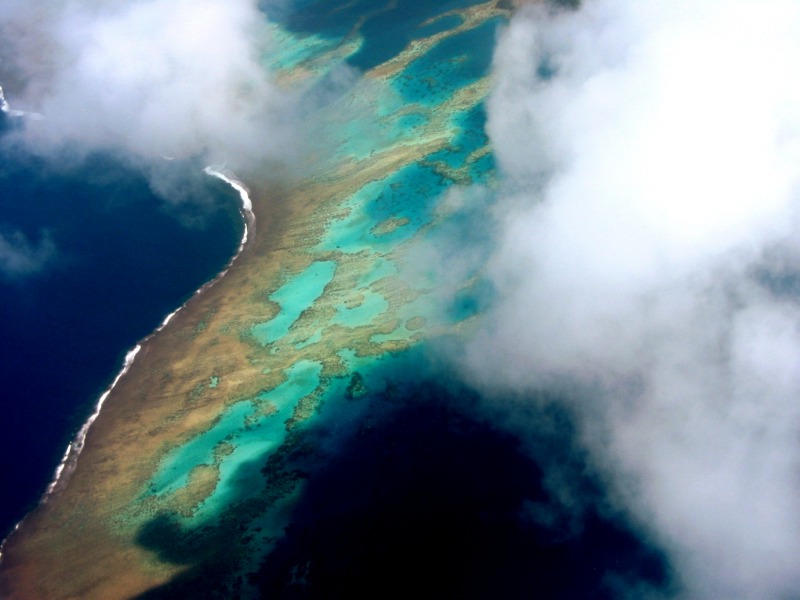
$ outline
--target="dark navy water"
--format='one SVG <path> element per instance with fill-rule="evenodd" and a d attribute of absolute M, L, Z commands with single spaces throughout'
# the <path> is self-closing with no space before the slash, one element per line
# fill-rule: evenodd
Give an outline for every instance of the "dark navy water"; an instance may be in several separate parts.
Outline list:
<path fill-rule="evenodd" d="M 625 523 L 603 514 L 594 503 L 601 502 L 602 491 L 581 469 L 581 456 L 574 452 L 568 422 L 554 413 L 537 415 L 552 431 L 536 440 L 534 450 L 465 406 L 470 395 L 426 380 L 376 402 L 326 467 L 311 475 L 287 533 L 252 580 L 264 598 L 362 598 L 387 596 L 480 599 L 614 599 L 626 588 L 669 590 L 669 573 L 662 555 L 637 538 Z M 587 508 L 578 516 L 560 503 L 543 484 L 543 465 L 559 459 L 570 492 L 579 495 Z"/>
<path fill-rule="evenodd" d="M 632 529 L 624 517 L 607 510 L 603 489 L 591 472 L 568 415 L 552 407 L 533 404 L 518 411 L 518 417 L 535 423 L 524 440 L 507 431 L 476 393 L 459 385 L 418 351 L 408 351 L 365 371 L 366 396 L 328 398 L 315 423 L 304 427 L 302 437 L 288 443 L 265 464 L 258 459 L 242 468 L 259 469 L 272 481 L 304 482 L 288 526 L 268 555 L 256 557 L 254 572 L 236 572 L 235 549 L 246 548 L 258 554 L 259 520 L 251 521 L 270 499 L 252 499 L 252 477 L 236 477 L 242 498 L 216 523 L 188 529 L 166 513 L 153 518 L 140 532 L 139 543 L 164 561 L 192 566 L 172 581 L 140 596 L 141 600 L 238 597 L 246 585 L 255 597 L 292 600 L 403 597 L 532 599 L 610 599 L 642 596 L 657 590 L 669 598 L 674 589 L 669 566 L 662 553 Z"/>
<path fill-rule="evenodd" d="M 235 253 L 241 238 L 243 225 L 238 209 L 238 196 L 227 185 L 202 173 L 200 165 L 178 164 L 168 166 L 185 184 L 180 198 L 162 198 L 153 193 L 145 176 L 111 157 L 93 156 L 79 166 L 62 168 L 9 149 L 0 151 L 0 234 L 7 239 L 25 239 L 30 249 L 49 247 L 40 268 L 27 273 L 0 271 L 0 490 L 0 535 L 4 536 L 38 502 L 67 446 L 119 369 L 126 351 L 150 332 L 201 285 L 214 277 Z"/>

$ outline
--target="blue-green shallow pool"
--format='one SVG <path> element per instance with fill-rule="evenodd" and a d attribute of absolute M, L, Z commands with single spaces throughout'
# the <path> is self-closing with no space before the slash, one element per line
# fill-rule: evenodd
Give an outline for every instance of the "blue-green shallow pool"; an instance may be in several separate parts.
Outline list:
<path fill-rule="evenodd" d="M 280 308 L 279 312 L 273 319 L 253 327 L 252 334 L 263 345 L 276 341 L 286 335 L 291 327 L 297 320 L 303 311 L 312 306 L 314 302 L 321 296 L 326 286 L 333 278 L 337 265 L 331 261 L 318 261 L 313 263 L 302 272 L 292 277 L 286 284 L 270 295 L 269 299 L 278 304 Z"/>
<path fill-rule="evenodd" d="M 396 80 L 395 86 L 407 101 L 432 106 L 440 104 L 448 98 L 453 89 L 465 86 L 485 76 L 491 63 L 491 54 L 495 39 L 497 27 L 503 22 L 499 17 L 487 21 L 477 27 L 442 41 L 429 52 L 411 63 Z"/>
<path fill-rule="evenodd" d="M 315 391 L 320 383 L 321 365 L 310 361 L 300 361 L 285 371 L 286 381 L 273 389 L 262 393 L 252 399 L 242 400 L 228 407 L 212 428 L 176 449 L 166 456 L 150 485 L 150 492 L 161 495 L 173 492 L 187 484 L 189 473 L 196 465 L 220 464 L 220 484 L 208 502 L 224 508 L 224 488 L 237 467 L 246 461 L 264 454 L 281 443 L 284 436 L 285 423 L 293 407 L 299 400 Z M 215 453 L 222 443 L 230 444 L 234 449 L 215 461 Z M 258 409 L 260 403 L 268 403 L 272 409 L 260 415 Z"/>
<path fill-rule="evenodd" d="M 441 162 L 451 169 L 458 169 L 464 166 L 471 154 L 486 146 L 489 142 L 485 132 L 486 117 L 484 105 L 480 104 L 467 111 L 454 113 L 451 117 L 456 134 L 448 148 L 428 155 L 425 160 L 431 163 Z M 494 169 L 493 155 L 488 153 L 474 163 L 469 165 L 471 177 L 475 183 L 484 180 Z"/>

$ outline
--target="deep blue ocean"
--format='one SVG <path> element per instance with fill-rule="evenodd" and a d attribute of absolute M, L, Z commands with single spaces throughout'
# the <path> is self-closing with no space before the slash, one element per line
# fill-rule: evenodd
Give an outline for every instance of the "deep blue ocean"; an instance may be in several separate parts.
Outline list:
<path fill-rule="evenodd" d="M 4 537 L 37 502 L 49 483 L 69 441 L 91 413 L 98 398 L 120 369 L 125 353 L 206 282 L 215 277 L 235 253 L 244 229 L 238 209 L 238 195 L 226 184 L 202 173 L 201 165 L 174 163 L 174 170 L 186 184 L 179 198 L 159 198 L 141 172 L 109 156 L 91 156 L 70 167 L 61 166 L 0 145 L 0 235 L 17 250 L 38 255 L 40 265 L 27 272 L 0 267 L 0 536 Z M 7 133 L 11 119 L 0 112 L 1 128 Z"/>

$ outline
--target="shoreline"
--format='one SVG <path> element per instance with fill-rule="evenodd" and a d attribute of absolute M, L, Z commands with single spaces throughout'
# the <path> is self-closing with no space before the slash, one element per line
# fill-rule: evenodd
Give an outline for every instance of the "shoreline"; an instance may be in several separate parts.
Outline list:
<path fill-rule="evenodd" d="M 195 298 L 207 290 L 224 277 L 242 253 L 250 238 L 250 231 L 255 232 L 256 219 L 252 207 L 249 189 L 233 175 L 224 173 L 221 166 L 208 165 L 204 168 L 203 172 L 226 183 L 238 193 L 240 202 L 239 212 L 244 221 L 244 229 L 241 241 L 235 253 L 221 271 L 212 279 L 193 292 L 187 300 L 164 318 L 160 324 L 125 353 L 122 366 L 112 382 L 98 398 L 93 411 L 69 443 L 61 460 L 55 470 L 51 481 L 35 506 L 20 520 L 0 543 L 0 564 L 3 559 L 3 551 L 7 542 L 20 528 L 30 513 L 40 506 L 46 504 L 52 496 L 64 488 L 75 470 L 87 436 L 92 425 L 98 417 L 106 400 L 122 378 L 130 369 L 136 357 L 145 345 L 167 326 L 178 313 L 182 310 Z M 0 88 L 0 101 L 2 98 L 2 88 Z"/>

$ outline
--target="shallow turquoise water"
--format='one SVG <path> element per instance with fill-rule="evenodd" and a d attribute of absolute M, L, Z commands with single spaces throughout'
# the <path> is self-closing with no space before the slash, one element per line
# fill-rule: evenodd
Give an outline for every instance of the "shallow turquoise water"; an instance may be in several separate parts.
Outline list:
<path fill-rule="evenodd" d="M 439 162 L 443 163 L 449 167 L 455 169 L 462 167 L 465 163 L 470 154 L 486 146 L 489 142 L 485 131 L 486 117 L 484 105 L 478 105 L 467 111 L 454 113 L 451 118 L 454 127 L 458 132 L 449 146 L 442 150 L 427 156 L 425 160 L 432 163 Z M 481 180 L 495 167 L 491 153 L 482 158 L 481 166 L 471 165 L 470 170 L 470 175 L 473 180 Z"/>
<path fill-rule="evenodd" d="M 434 23 L 424 28 L 418 27 L 429 19 L 454 9 L 460 9 L 479 4 L 479 0 L 417 0 L 413 2 L 391 2 L 387 0 L 357 0 L 343 4 L 324 0 L 309 4 L 283 21 L 282 25 L 294 32 L 302 34 L 311 33 L 340 39 L 345 37 L 364 18 L 358 34 L 364 39 L 360 51 L 348 59 L 349 64 L 365 72 L 397 55 L 411 40 L 437 32 L 443 26 L 457 24 L 452 18 L 443 24 Z"/>
<path fill-rule="evenodd" d="M 485 181 L 492 178 L 496 168 L 495 156 L 490 153 L 481 157 L 470 165 L 470 173 L 473 181 L 478 182 Z"/>
<path fill-rule="evenodd" d="M 414 38 L 417 39 L 434 35 L 454 28 L 461 24 L 463 20 L 459 15 L 447 15 L 436 19 L 436 20 L 431 23 L 418 27 L 414 33 Z"/>
<path fill-rule="evenodd" d="M 333 323 L 342 325 L 348 327 L 357 327 L 365 325 L 371 322 L 376 317 L 386 311 L 390 307 L 388 302 L 382 295 L 369 291 L 364 294 L 364 301 L 359 305 L 352 308 L 348 308 L 343 305 L 336 306 L 337 312 L 333 319 Z"/>
<path fill-rule="evenodd" d="M 504 21 L 499 18 L 491 19 L 472 29 L 439 42 L 433 49 L 415 60 L 404 70 L 401 76 L 394 79 L 394 86 L 408 102 L 418 103 L 427 106 L 435 106 L 449 99 L 450 93 L 455 89 L 477 81 L 486 75 L 489 69 L 497 27 Z"/>
<path fill-rule="evenodd" d="M 323 330 L 321 327 L 305 340 L 299 342 L 295 344 L 295 348 L 299 350 L 311 345 L 317 343 L 322 340 L 323 334 Z"/>
<path fill-rule="evenodd" d="M 212 495 L 203 502 L 195 515 L 201 519 L 222 514 L 234 501 L 241 501 L 247 497 L 242 490 L 250 490 L 250 495 L 259 494 L 264 481 L 262 471 L 265 455 L 280 446 L 286 436 L 286 420 L 290 418 L 295 405 L 303 398 L 313 393 L 319 388 L 322 365 L 316 362 L 304 360 L 296 363 L 285 371 L 288 380 L 274 389 L 258 395 L 256 400 L 269 403 L 278 409 L 276 413 L 258 417 L 242 424 L 234 436 L 226 440 L 234 446 L 234 451 L 223 459 L 220 465 L 220 481 Z"/>
<path fill-rule="evenodd" d="M 220 442 L 232 439 L 243 426 L 246 418 L 253 413 L 255 407 L 249 402 L 240 402 L 227 409 L 213 427 L 174 450 L 166 456 L 151 482 L 150 492 L 160 494 L 174 492 L 188 483 L 189 472 L 196 466 L 202 464 L 209 465 L 213 463 L 213 450 Z"/>
<path fill-rule="evenodd" d="M 294 276 L 280 288 L 269 296 L 269 299 L 277 303 L 280 307 L 280 311 L 276 317 L 264 323 L 254 326 L 251 331 L 255 338 L 263 345 L 274 342 L 286 335 L 291 327 L 297 320 L 304 310 L 312 306 L 314 302 L 321 296 L 326 286 L 333 278 L 336 268 L 336 263 L 331 261 L 318 261 L 313 263 L 302 272 Z"/>
<path fill-rule="evenodd" d="M 386 251 L 407 241 L 423 226 L 431 222 L 436 202 L 449 183 L 427 166 L 420 163 L 414 163 L 383 179 L 364 186 L 349 202 L 352 211 L 348 217 L 331 224 L 325 238 L 317 249 L 324 250 L 338 250 L 342 252 L 351 253 L 367 250 L 379 252 Z M 387 219 L 407 219 L 408 223 L 388 233 L 377 235 L 372 229 Z"/>
<path fill-rule="evenodd" d="M 390 176 L 385 179 L 369 183 L 363 187 L 344 204 L 351 211 L 347 217 L 330 223 L 323 239 L 314 250 L 329 251 L 335 250 L 345 253 L 354 253 L 370 249 L 367 237 L 370 231 L 377 223 L 369 219 L 363 210 L 363 206 L 372 198 L 380 193 L 383 188 L 391 184 L 392 177 Z"/>
<path fill-rule="evenodd" d="M 222 443 L 233 445 L 233 452 L 222 458 L 220 464 L 220 482 L 211 497 L 205 501 L 198 514 L 205 516 L 223 507 L 237 487 L 236 482 L 244 476 L 240 469 L 250 461 L 263 456 L 282 442 L 285 437 L 285 423 L 298 401 L 316 390 L 320 384 L 321 364 L 311 361 L 299 361 L 285 371 L 286 381 L 275 388 L 261 393 L 253 399 L 239 401 L 227 408 L 211 428 L 168 454 L 152 479 L 149 492 L 159 494 L 171 493 L 188 484 L 188 474 L 196 465 L 213 465 L 215 449 Z M 269 415 L 256 415 L 258 402 L 268 402 L 277 410 Z"/>
<path fill-rule="evenodd" d="M 390 260 L 384 258 L 380 258 L 373 263 L 371 268 L 360 277 L 357 284 L 357 289 L 361 289 L 367 287 L 376 282 L 386 277 L 396 275 L 398 272 L 397 266 Z"/>

